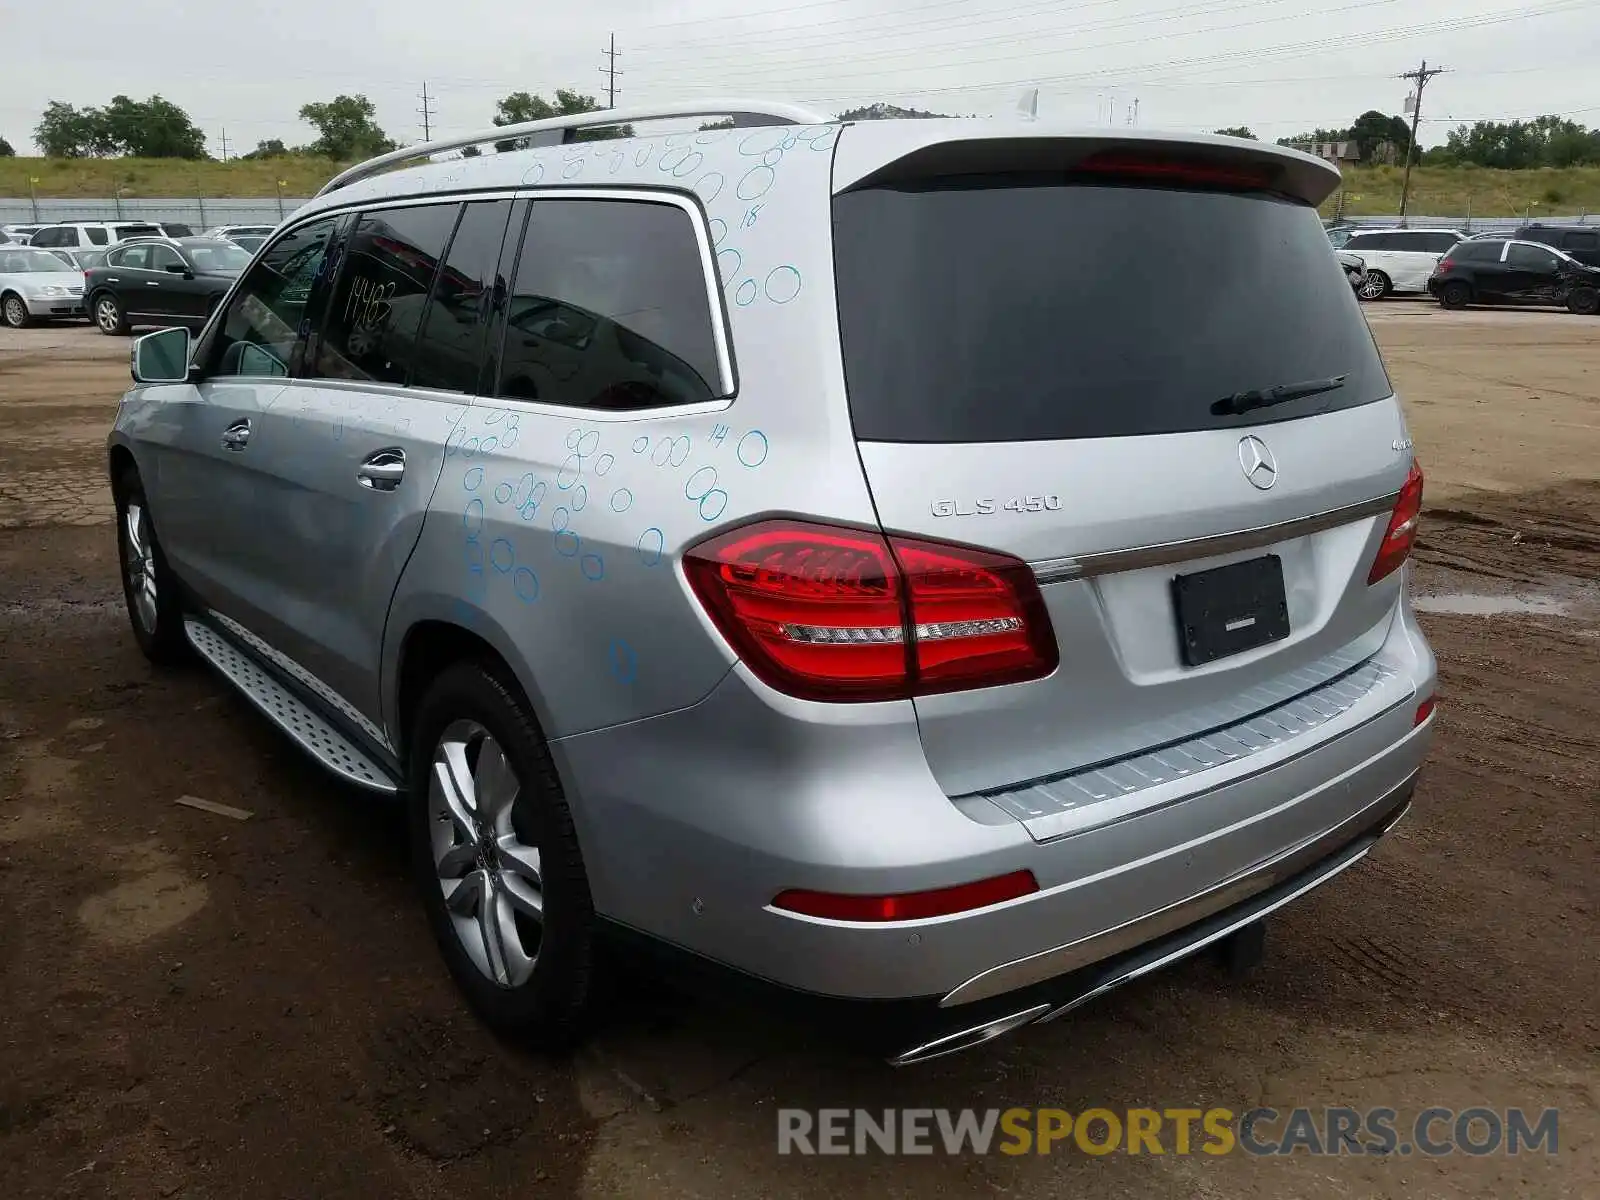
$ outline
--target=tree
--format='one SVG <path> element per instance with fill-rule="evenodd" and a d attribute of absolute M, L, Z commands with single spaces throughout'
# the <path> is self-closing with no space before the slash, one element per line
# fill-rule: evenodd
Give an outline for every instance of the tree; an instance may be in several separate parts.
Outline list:
<path fill-rule="evenodd" d="M 493 124 L 498 127 L 565 116 L 578 115 L 602 110 L 595 97 L 567 89 L 556 89 L 554 104 L 539 95 L 523 91 L 515 92 L 497 101 Z M 633 137 L 634 132 L 631 126 L 622 125 L 578 130 L 575 140 L 588 141 Z M 528 148 L 532 143 L 529 138 L 498 141 L 494 145 L 499 152 Z"/>
<path fill-rule="evenodd" d="M 1218 135 L 1253 140 L 1259 140 L 1255 134 L 1247 127 L 1243 126 L 1215 129 L 1214 133 Z"/>
<path fill-rule="evenodd" d="M 118 94 L 98 115 L 107 142 L 126 155 L 134 157 L 200 159 L 206 157 L 204 136 L 182 109 L 156 94 L 141 102 Z"/>
<path fill-rule="evenodd" d="M 879 119 L 931 119 L 944 118 L 949 115 L 922 110 L 904 108 L 883 102 L 876 102 L 871 105 L 846 111 L 839 114 L 837 119 L 842 122 L 848 122 Z"/>
<path fill-rule="evenodd" d="M 80 110 L 69 104 L 51 100 L 34 130 L 34 140 L 48 158 L 76 158 L 109 155 L 116 147 L 110 142 L 103 114 L 91 106 Z"/>
<path fill-rule="evenodd" d="M 480 156 L 482 152 L 476 145 L 469 145 L 462 148 L 461 155 L 464 158 L 474 158 Z"/>
<path fill-rule="evenodd" d="M 1382 157 L 1386 144 L 1392 144 L 1400 161 L 1404 162 L 1404 157 L 1410 148 L 1410 127 L 1402 117 L 1386 115 L 1377 110 L 1369 110 L 1356 119 L 1350 130 L 1350 138 L 1356 142 L 1361 162 L 1365 164 L 1375 163 Z"/>
<path fill-rule="evenodd" d="M 15 157 L 15 151 L 10 142 L 2 136 L 0 136 L 0 157 Z"/>
<path fill-rule="evenodd" d="M 308 149 L 310 153 L 341 161 L 370 157 L 394 149 L 395 144 L 376 123 L 374 104 L 366 96 L 342 94 L 327 102 L 304 104 L 299 111 L 299 118 L 315 127 L 320 136 Z"/>
<path fill-rule="evenodd" d="M 282 140 L 276 138 L 259 141 L 254 150 L 238 156 L 246 160 L 257 160 L 289 156 L 291 152 Z"/>
<path fill-rule="evenodd" d="M 1299 134 L 1291 137 L 1278 139 L 1277 144 L 1284 146 L 1294 146 L 1317 143 L 1336 142 L 1347 140 L 1352 136 L 1350 129 L 1325 129 L 1319 128 L 1310 132 Z"/>
<path fill-rule="evenodd" d="M 1462 125 L 1449 132 L 1442 156 L 1451 162 L 1507 169 L 1526 169 L 1544 166 L 1557 167 L 1600 163 L 1600 130 L 1591 130 L 1558 116 L 1546 115 L 1527 121 L 1498 122 L 1481 121 L 1470 126 Z"/>

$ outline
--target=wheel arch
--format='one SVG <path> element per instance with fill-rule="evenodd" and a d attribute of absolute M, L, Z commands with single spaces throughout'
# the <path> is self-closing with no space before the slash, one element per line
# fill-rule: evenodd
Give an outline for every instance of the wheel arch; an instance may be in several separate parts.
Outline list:
<path fill-rule="evenodd" d="M 120 499 L 121 479 L 124 473 L 130 469 L 138 474 L 138 464 L 131 450 L 125 444 L 114 443 L 109 447 L 107 463 L 109 478 L 114 498 Z"/>
<path fill-rule="evenodd" d="M 403 633 L 393 639 L 392 659 L 385 664 L 384 713 L 395 752 L 402 765 L 409 763 L 409 736 L 415 711 L 430 682 L 449 666 L 462 661 L 475 662 L 502 680 L 525 705 L 541 732 L 548 739 L 549 722 L 542 697 L 529 678 L 526 667 L 511 648 L 511 639 L 487 614 L 475 609 L 459 615 L 469 618 L 467 622 L 435 615 L 424 615 L 403 625 Z"/>

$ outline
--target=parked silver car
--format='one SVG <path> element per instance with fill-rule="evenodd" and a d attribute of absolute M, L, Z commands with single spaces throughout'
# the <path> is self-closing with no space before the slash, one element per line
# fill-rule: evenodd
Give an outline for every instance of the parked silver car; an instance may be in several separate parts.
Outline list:
<path fill-rule="evenodd" d="M 22 328 L 40 319 L 81 317 L 85 315 L 84 298 L 84 275 L 80 269 L 49 251 L 25 246 L 0 244 L 0 318 L 10 328 Z"/>
<path fill-rule="evenodd" d="M 1359 860 L 1406 809 L 1433 729 L 1434 664 L 1405 585 L 1423 487 L 1399 402 L 1315 213 L 1340 176 L 1309 155 L 1225 138 L 969 120 L 838 123 L 787 106 L 728 103 L 620 111 L 499 128 L 423 150 L 519 137 L 535 148 L 395 169 L 417 146 L 345 171 L 274 234 L 193 344 L 182 329 L 143 337 L 108 446 L 128 607 L 138 644 L 161 663 L 195 650 L 335 776 L 406 800 L 421 894 L 450 972 L 492 1025 L 560 1045 L 582 1031 L 599 944 L 621 937 L 845 1015 L 835 1029 L 886 1028 L 895 1062 L 933 1057 L 1057 1015 L 1117 984 L 1242 930 Z M 584 125 L 732 114 L 736 128 L 577 142 Z"/>

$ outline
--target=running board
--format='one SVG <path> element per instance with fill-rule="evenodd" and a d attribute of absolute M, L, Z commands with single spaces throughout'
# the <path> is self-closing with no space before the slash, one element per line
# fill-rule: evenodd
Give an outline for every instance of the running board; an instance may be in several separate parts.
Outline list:
<path fill-rule="evenodd" d="M 360 788 L 388 795 L 396 794 L 399 786 L 391 774 L 236 645 L 204 623 L 191 617 L 185 620 L 185 633 L 193 648 L 303 750 L 334 775 Z"/>

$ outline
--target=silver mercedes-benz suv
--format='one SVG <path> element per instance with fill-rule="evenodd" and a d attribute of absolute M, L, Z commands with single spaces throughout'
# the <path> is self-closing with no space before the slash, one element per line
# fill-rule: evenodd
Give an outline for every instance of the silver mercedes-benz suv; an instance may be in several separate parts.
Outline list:
<path fill-rule="evenodd" d="M 178 328 L 143 337 L 108 446 L 129 615 L 141 648 L 162 663 L 196 651 L 333 774 L 408 804 L 421 894 L 449 970 L 488 1022 L 556 1046 L 582 1033 L 598 948 L 619 935 L 832 1011 L 886 1018 L 894 1061 L 926 1059 L 1059 1014 L 1108 988 L 1240 931 L 1358 860 L 1406 809 L 1431 735 L 1435 664 L 1408 602 L 1406 576 L 1423 490 L 1400 405 L 1314 208 L 1339 184 L 1337 170 L 1289 149 L 1220 137 L 1058 128 L 1045 121 L 893 120 L 843 124 L 783 105 L 736 102 L 571 116 L 408 149 L 347 170 L 274 233 L 196 339 Z M 591 140 L 601 125 L 672 120 L 688 131 Z M 437 158 L 467 145 L 512 139 L 507 152 Z"/>

